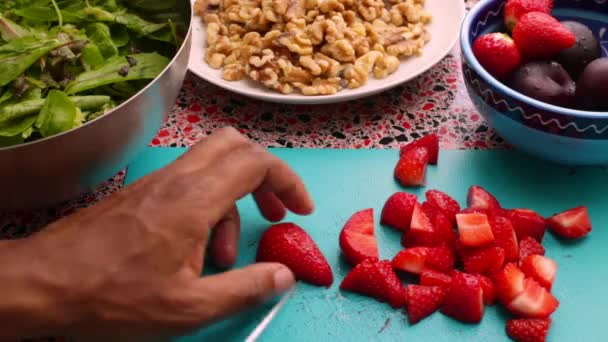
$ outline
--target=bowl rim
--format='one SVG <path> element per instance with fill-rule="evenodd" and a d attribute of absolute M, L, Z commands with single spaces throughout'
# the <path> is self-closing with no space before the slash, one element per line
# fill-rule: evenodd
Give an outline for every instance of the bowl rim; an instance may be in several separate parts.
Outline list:
<path fill-rule="evenodd" d="M 144 87 L 125 101 L 108 112 L 90 121 L 86 122 L 82 125 L 61 133 L 29 142 L 10 146 L 0 147 L 0 152 L 12 151 L 25 148 L 52 140 L 58 139 L 63 136 L 73 134 L 77 131 L 83 128 L 94 124 L 97 122 L 105 119 L 116 112 L 125 107 L 136 98 L 146 91 L 156 83 L 156 81 L 166 74 L 186 48 L 188 41 L 191 40 L 193 27 L 194 14 L 194 6 L 190 0 L 181 0 L 188 3 L 190 15 L 190 21 L 188 24 L 188 29 L 184 37 L 184 40 L 166 67 L 158 74 L 156 78 L 152 80 Z M 188 71 L 187 65 L 185 70 Z"/>
<path fill-rule="evenodd" d="M 486 82 L 494 88 L 503 93 L 521 102 L 529 104 L 545 111 L 565 116 L 570 116 L 585 119 L 608 119 L 608 111 L 597 112 L 580 110 L 567 108 L 546 103 L 527 96 L 510 88 L 493 76 L 482 67 L 475 56 L 472 50 L 472 45 L 469 41 L 469 38 L 473 24 L 476 24 L 478 21 L 473 22 L 473 19 L 479 16 L 479 13 L 486 10 L 497 2 L 506 1 L 504 0 L 482 0 L 471 8 L 465 17 L 462 24 L 460 40 L 462 53 L 466 61 L 473 70 Z"/>

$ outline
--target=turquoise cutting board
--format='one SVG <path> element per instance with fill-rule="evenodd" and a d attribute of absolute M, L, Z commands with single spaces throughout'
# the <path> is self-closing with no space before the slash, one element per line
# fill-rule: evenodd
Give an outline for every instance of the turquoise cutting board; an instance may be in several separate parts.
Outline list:
<path fill-rule="evenodd" d="M 292 150 L 275 149 L 271 151 L 291 165 L 304 179 L 316 203 L 317 211 L 309 217 L 288 216 L 306 229 L 327 257 L 335 276 L 334 284 L 328 289 L 299 284 L 295 295 L 287 303 L 260 339 L 264 341 L 478 341 L 508 341 L 504 331 L 506 312 L 496 307 L 488 307 L 482 322 L 477 325 L 462 324 L 439 313 L 434 314 L 416 325 L 410 326 L 402 312 L 372 299 L 338 290 L 340 282 L 350 269 L 341 259 L 338 244 L 339 232 L 346 220 L 356 211 L 371 207 L 375 210 L 376 233 L 382 258 L 390 259 L 401 249 L 399 233 L 379 225 L 379 215 L 384 202 L 393 192 L 404 190 L 393 179 L 392 174 L 398 153 L 394 150 Z M 575 169 L 543 163 L 511 151 L 442 151 L 438 167 L 431 166 L 428 171 L 427 188 L 442 189 L 464 204 L 468 187 L 476 183 L 494 193 L 505 207 L 531 207 L 546 216 L 582 204 L 588 206 L 594 230 L 586 239 L 578 242 L 562 242 L 547 233 L 544 243 L 549 256 L 558 262 L 559 266 L 554 292 L 561 304 L 555 315 L 548 341 L 604 341 L 608 322 L 608 199 L 608 171 L 600 167 Z M 275 302 L 270 300 L 267 304 L 181 338 L 179 342 L 202 341 L 243 341 Z M 243 230 L 237 267 L 253 262 L 260 234 L 269 225 L 259 215 L 251 198 L 247 197 L 239 203 Z M 167 164 L 183 153 L 183 149 L 149 148 L 129 168 L 126 180 L 130 182 Z M 422 196 L 425 189 L 413 191 Z"/>

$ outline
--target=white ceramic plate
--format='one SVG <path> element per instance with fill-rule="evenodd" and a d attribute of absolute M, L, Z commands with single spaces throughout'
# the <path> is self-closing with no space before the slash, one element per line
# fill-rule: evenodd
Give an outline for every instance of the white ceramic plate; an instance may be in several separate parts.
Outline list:
<path fill-rule="evenodd" d="M 412 79 L 428 70 L 444 58 L 458 41 L 461 23 L 465 15 L 465 5 L 463 0 L 427 0 L 425 7 L 433 16 L 433 20 L 429 27 L 431 41 L 426 45 L 422 56 L 405 59 L 397 71 L 384 79 L 378 80 L 371 76 L 366 85 L 356 89 L 345 89 L 333 95 L 319 96 L 306 96 L 295 93 L 286 95 L 272 91 L 250 80 L 234 81 L 226 81 L 221 78 L 221 70 L 212 69 L 204 60 L 204 54 L 206 43 L 206 33 L 201 18 L 195 17 L 193 25 L 193 39 L 189 67 L 192 72 L 202 78 L 220 87 L 239 94 L 258 99 L 272 102 L 296 104 L 324 104 L 341 102 L 365 97 L 379 93 Z M 194 3 L 197 0 L 190 0 Z"/>

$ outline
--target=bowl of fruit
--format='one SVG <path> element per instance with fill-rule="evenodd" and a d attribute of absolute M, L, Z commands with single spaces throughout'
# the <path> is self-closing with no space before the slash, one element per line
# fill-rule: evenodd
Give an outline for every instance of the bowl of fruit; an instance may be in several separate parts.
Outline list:
<path fill-rule="evenodd" d="M 466 88 L 475 106 L 502 138 L 514 147 L 543 159 L 567 165 L 608 165 L 608 0 L 483 0 L 468 13 L 463 23 L 461 34 L 462 67 Z"/>

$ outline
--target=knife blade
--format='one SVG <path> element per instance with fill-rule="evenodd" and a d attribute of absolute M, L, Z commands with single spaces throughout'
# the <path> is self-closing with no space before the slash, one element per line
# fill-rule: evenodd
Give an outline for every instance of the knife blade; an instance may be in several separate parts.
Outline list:
<path fill-rule="evenodd" d="M 280 300 L 275 305 L 265 317 L 252 332 L 247 338 L 244 342 L 255 342 L 262 334 L 270 324 L 288 300 L 295 293 L 296 285 L 290 289 L 290 290 L 286 292 Z"/>

